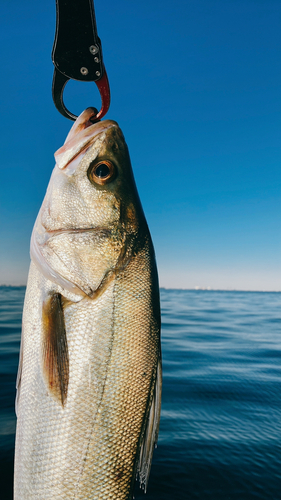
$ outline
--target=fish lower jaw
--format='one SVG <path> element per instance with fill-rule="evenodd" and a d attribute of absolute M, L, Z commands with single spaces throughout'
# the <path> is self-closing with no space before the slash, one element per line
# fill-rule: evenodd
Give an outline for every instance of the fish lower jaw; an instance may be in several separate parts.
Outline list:
<path fill-rule="evenodd" d="M 47 240 L 49 236 L 50 237 L 66 233 L 76 233 L 91 232 L 95 231 L 96 232 L 110 233 L 110 229 L 98 226 L 94 226 L 78 228 L 73 228 L 75 227 L 69 228 L 60 228 L 51 230 L 46 228 L 43 226 L 46 232 Z"/>

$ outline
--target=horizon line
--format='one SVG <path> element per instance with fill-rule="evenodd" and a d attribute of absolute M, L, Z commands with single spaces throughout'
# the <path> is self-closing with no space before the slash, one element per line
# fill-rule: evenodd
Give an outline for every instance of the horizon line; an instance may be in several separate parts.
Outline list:
<path fill-rule="evenodd" d="M 225 288 L 212 288 L 208 286 L 209 287 L 199 287 L 197 286 L 192 288 L 174 287 L 170 287 L 160 286 L 159 289 L 162 290 L 166 290 L 189 291 L 204 291 L 227 292 L 234 292 L 257 293 L 281 293 L 281 290 L 250 290 L 252 289 L 245 290 L 241 289 Z M 0 284 L 0 288 L 26 288 L 27 284 Z"/>

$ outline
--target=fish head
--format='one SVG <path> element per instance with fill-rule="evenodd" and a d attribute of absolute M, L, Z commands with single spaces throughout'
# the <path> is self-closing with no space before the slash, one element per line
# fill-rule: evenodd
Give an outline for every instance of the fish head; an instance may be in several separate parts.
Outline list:
<path fill-rule="evenodd" d="M 87 109 L 79 118 L 80 123 L 85 113 L 84 122 L 87 126 L 82 131 L 75 122 L 70 132 L 63 147 L 55 153 L 56 164 L 46 196 L 41 211 L 41 221 L 46 231 L 52 231 L 64 229 L 79 229 L 99 227 L 109 227 L 119 221 L 122 202 L 127 205 L 134 204 L 138 199 L 131 166 L 128 148 L 121 130 L 115 121 L 107 120 L 93 124 L 87 120 Z"/>
<path fill-rule="evenodd" d="M 115 121 L 106 120 L 92 124 L 90 120 L 92 110 L 88 109 L 82 113 L 73 126 L 63 146 L 55 154 L 56 164 L 41 208 L 34 228 L 31 246 L 31 256 L 46 277 L 46 266 L 51 267 L 55 275 L 59 274 L 77 286 L 77 273 L 80 275 L 79 286 L 85 293 L 90 294 L 98 287 L 106 274 L 120 264 L 120 257 L 128 240 L 137 235 L 141 221 L 145 221 L 135 184 L 127 145 L 121 130 Z M 87 275 L 87 285 L 82 287 L 81 275 Z M 105 264 L 100 266 L 99 273 L 96 268 L 102 259 Z M 79 272 L 69 272 L 75 265 Z M 48 280 L 51 272 L 47 271 Z"/>

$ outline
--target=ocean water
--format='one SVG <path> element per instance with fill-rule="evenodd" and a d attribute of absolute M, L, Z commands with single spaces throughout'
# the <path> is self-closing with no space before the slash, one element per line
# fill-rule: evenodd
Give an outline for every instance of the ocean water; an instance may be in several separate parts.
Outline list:
<path fill-rule="evenodd" d="M 281 500 L 281 293 L 161 290 L 163 367 L 163 402 L 158 447 L 155 451 L 149 484 L 146 495 L 136 486 L 135 500 L 246 500 L 250 499 Z M 13 455 L 15 424 L 14 406 L 15 386 L 20 340 L 21 317 L 25 288 L 0 287 L 0 481 L 0 500 L 12 500 Z"/>

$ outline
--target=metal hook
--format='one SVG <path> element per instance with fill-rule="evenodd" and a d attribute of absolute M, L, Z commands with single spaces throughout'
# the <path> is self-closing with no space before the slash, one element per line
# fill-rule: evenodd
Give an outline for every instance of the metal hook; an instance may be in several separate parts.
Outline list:
<path fill-rule="evenodd" d="M 63 94 L 66 83 L 71 79 L 65 75 L 56 68 L 55 67 L 54 72 L 52 88 L 52 92 L 54 103 L 59 112 L 65 117 L 74 121 L 76 120 L 77 116 L 70 112 L 66 107 L 63 100 Z M 95 117 L 91 118 L 91 120 L 93 123 L 100 120 L 103 116 L 104 117 L 108 110 L 110 105 L 110 90 L 109 83 L 106 71 L 104 68 L 103 76 L 100 79 L 95 81 L 100 93 L 102 105 L 100 110 Z"/>

